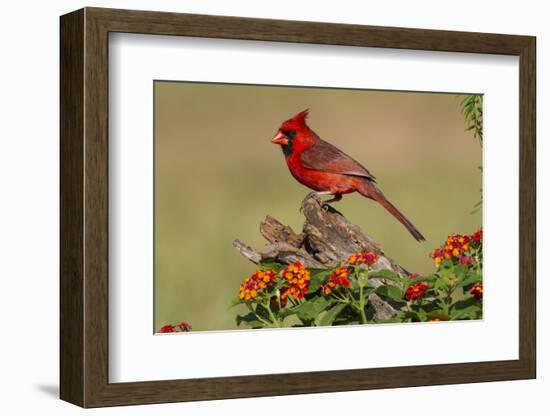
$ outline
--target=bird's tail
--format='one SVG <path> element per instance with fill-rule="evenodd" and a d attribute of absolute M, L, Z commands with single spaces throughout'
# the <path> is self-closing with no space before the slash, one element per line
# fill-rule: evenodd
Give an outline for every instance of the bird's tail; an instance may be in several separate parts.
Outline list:
<path fill-rule="evenodd" d="M 379 203 L 402 224 L 403 224 L 417 241 L 425 241 L 424 237 L 414 225 L 389 201 L 386 198 L 380 190 L 371 182 L 367 180 L 360 180 L 358 186 L 358 192 L 364 196 L 374 200 Z"/>

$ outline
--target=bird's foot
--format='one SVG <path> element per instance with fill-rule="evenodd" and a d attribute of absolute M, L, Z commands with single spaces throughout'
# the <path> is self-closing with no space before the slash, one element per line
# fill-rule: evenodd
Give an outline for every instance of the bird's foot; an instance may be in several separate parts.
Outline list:
<path fill-rule="evenodd" d="M 324 212 L 328 212 L 332 209 L 333 209 L 327 202 L 323 201 L 321 204 L 321 208 Z"/>
<path fill-rule="evenodd" d="M 323 201 L 321 205 L 321 209 L 325 212 L 330 213 L 342 214 L 341 213 L 326 201 Z"/>
<path fill-rule="evenodd" d="M 317 192 L 313 191 L 311 192 L 309 192 L 304 199 L 304 201 L 305 201 L 311 198 L 314 199 L 322 208 L 324 203 Z M 299 209 L 300 215 L 303 211 L 303 204 L 302 204 Z"/>
<path fill-rule="evenodd" d="M 320 195 L 323 195 L 320 193 L 312 191 L 306 195 L 305 199 L 309 199 L 312 198 L 316 200 L 320 205 L 322 205 L 324 201 L 321 199 Z"/>
<path fill-rule="evenodd" d="M 329 202 L 336 202 L 342 200 L 342 195 L 338 194 L 333 194 L 329 192 L 310 192 L 305 199 L 313 198 L 318 202 L 322 210 L 326 212 L 338 212 L 330 206 Z M 326 201 L 321 200 L 321 195 L 333 195 L 333 198 Z M 300 207 L 300 213 L 304 210 Z"/>
<path fill-rule="evenodd" d="M 325 201 L 322 201 L 322 207 L 325 212 L 327 212 L 330 210 L 334 211 L 332 212 L 338 212 L 328 204 L 332 202 L 337 202 L 341 200 L 342 199 L 342 195 L 340 194 L 334 194 L 333 198 L 330 199 Z"/>

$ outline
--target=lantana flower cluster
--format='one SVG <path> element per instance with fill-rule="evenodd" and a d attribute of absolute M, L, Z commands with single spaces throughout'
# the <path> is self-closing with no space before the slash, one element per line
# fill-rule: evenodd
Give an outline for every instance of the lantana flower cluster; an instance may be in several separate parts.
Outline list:
<path fill-rule="evenodd" d="M 416 282 L 409 286 L 405 292 L 404 297 L 407 300 L 411 301 L 415 301 L 424 295 L 425 292 L 429 289 L 429 285 L 425 282 Z M 408 276 L 409 279 L 416 279 L 420 275 L 417 273 L 409 273 Z"/>
<path fill-rule="evenodd" d="M 411 285 L 405 292 L 405 299 L 411 301 L 415 301 L 424 295 L 425 292 L 429 289 L 429 285 L 427 283 L 423 282 L 416 282 Z"/>
<path fill-rule="evenodd" d="M 334 290 L 340 287 L 349 288 L 351 284 L 349 277 L 352 270 L 349 266 L 341 266 L 336 269 L 329 277 L 326 283 L 321 287 L 323 294 L 328 295 Z"/>
<path fill-rule="evenodd" d="M 470 294 L 478 301 L 482 299 L 483 295 L 483 287 L 482 283 L 476 283 L 470 290 Z"/>
<path fill-rule="evenodd" d="M 185 321 L 181 322 L 173 325 L 172 324 L 168 324 L 161 327 L 158 332 L 161 333 L 185 332 L 190 332 L 192 328 L 191 324 Z"/>
<path fill-rule="evenodd" d="M 372 265 L 378 261 L 379 257 L 377 254 L 371 251 L 367 251 L 369 252 L 364 252 L 356 254 L 353 255 L 348 258 L 348 264 L 353 265 L 362 265 L 360 264 Z"/>
<path fill-rule="evenodd" d="M 479 228 L 472 236 L 472 240 L 475 247 L 477 245 L 475 244 L 480 244 L 482 241 L 483 237 L 483 233 L 482 228 Z"/>
<path fill-rule="evenodd" d="M 357 294 L 349 293 L 346 289 L 352 290 L 352 277 L 359 279 L 358 275 L 369 271 L 370 267 L 379 260 L 379 255 L 371 251 L 365 251 L 354 254 L 349 257 L 346 264 L 338 267 L 332 272 L 321 286 L 321 293 L 326 296 L 330 296 L 350 307 L 360 311 L 364 323 L 367 319 L 364 310 L 364 306 L 367 301 L 362 287 L 359 283 L 360 288 L 357 299 Z M 365 268 L 359 266 L 366 266 L 366 271 Z"/>
<path fill-rule="evenodd" d="M 436 265 L 438 265 L 444 260 L 452 260 L 464 265 L 469 266 L 475 264 L 475 260 L 471 255 L 471 251 L 480 248 L 482 241 L 482 230 L 481 228 L 471 235 L 452 234 L 448 236 L 444 245 L 433 250 L 430 255 Z"/>
<path fill-rule="evenodd" d="M 277 276 L 273 270 L 257 270 L 253 275 L 249 277 L 244 280 L 240 287 L 239 296 L 240 300 L 250 300 L 256 298 L 261 291 L 272 285 Z"/>
<path fill-rule="evenodd" d="M 351 285 L 350 276 L 354 269 L 352 266 L 356 266 L 365 265 L 370 266 L 377 262 L 380 256 L 371 251 L 366 251 L 351 255 L 348 259 L 347 264 L 339 267 L 328 277 L 324 285 L 321 286 L 321 290 L 324 295 L 330 295 L 335 290 L 339 288 L 349 288 Z"/>
<path fill-rule="evenodd" d="M 303 299 L 308 290 L 310 281 L 310 273 L 307 269 L 301 262 L 298 261 L 283 270 L 282 276 L 286 281 L 288 285 L 281 290 L 281 303 L 284 304 L 287 298 L 291 297 L 297 300 L 299 299 Z"/>
<path fill-rule="evenodd" d="M 288 266 L 279 274 L 270 269 L 262 270 L 258 270 L 252 275 L 244 280 L 240 286 L 239 295 L 239 300 L 252 301 L 268 291 L 270 287 L 274 286 L 277 278 L 281 278 L 280 289 L 281 304 L 284 305 L 288 297 L 292 297 L 296 300 L 303 299 L 308 290 L 311 276 L 309 270 L 300 262 L 298 261 Z M 269 295 L 270 297 L 274 294 L 270 291 Z"/>
<path fill-rule="evenodd" d="M 351 255 L 347 261 L 331 269 L 308 269 L 299 261 L 289 265 L 273 264 L 270 269 L 257 270 L 241 283 L 238 299 L 233 300 L 233 305 L 245 304 L 249 311 L 246 315 L 237 316 L 237 325 L 243 323 L 253 328 L 271 327 L 278 328 L 289 326 L 286 318 L 293 316 L 291 323 L 298 326 L 315 326 L 338 325 L 348 321 L 366 323 L 378 320 L 372 317 L 373 306 L 370 302 L 370 296 L 373 292 L 396 305 L 396 318 L 406 322 L 466 319 L 479 319 L 482 315 L 483 286 L 481 282 L 482 260 L 482 229 L 471 235 L 450 234 L 442 246 L 432 251 L 430 255 L 437 267 L 437 272 L 422 277 L 415 273 L 407 273 L 407 277 L 392 270 L 373 267 L 380 259 L 380 255 L 372 251 L 365 251 Z M 470 300 L 472 308 L 465 311 L 458 306 L 467 296 Z M 174 332 L 177 326 L 167 325 L 159 332 Z M 373 285 L 369 279 L 377 279 L 386 287 Z M 295 324 L 295 317 L 299 320 L 300 324 Z"/>

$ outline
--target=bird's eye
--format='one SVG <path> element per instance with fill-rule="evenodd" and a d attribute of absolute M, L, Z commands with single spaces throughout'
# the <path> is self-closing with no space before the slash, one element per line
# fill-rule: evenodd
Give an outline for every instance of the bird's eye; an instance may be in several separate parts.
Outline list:
<path fill-rule="evenodd" d="M 296 130 L 284 130 L 282 131 L 289 139 L 293 139 L 296 135 Z"/>

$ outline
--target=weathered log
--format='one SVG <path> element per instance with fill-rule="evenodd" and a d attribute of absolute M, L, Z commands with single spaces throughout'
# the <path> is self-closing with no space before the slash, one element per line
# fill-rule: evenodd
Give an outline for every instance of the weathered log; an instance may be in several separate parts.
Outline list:
<path fill-rule="evenodd" d="M 372 266 L 374 270 L 388 269 L 401 276 L 405 276 L 407 272 L 390 258 L 385 255 L 381 246 L 356 225 L 347 220 L 342 214 L 329 205 L 324 203 L 313 194 L 309 194 L 302 202 L 301 209 L 305 217 L 302 233 L 297 233 L 290 227 L 269 216 L 260 224 L 260 233 L 269 243 L 261 249 L 255 249 L 238 240 L 233 243 L 237 250 L 246 258 L 256 264 L 267 262 L 277 262 L 283 264 L 291 264 L 298 261 L 311 268 L 331 268 L 345 262 L 353 254 L 368 251 L 376 253 L 379 257 L 378 261 Z M 393 306 L 375 294 L 371 294 L 369 298 L 376 311 L 376 317 L 380 319 L 387 319 L 393 316 L 396 312 Z M 386 282 L 381 279 L 373 279 L 373 285 L 378 286 Z"/>
<path fill-rule="evenodd" d="M 272 217 L 268 215 L 265 220 L 260 223 L 260 232 L 265 239 L 271 243 L 280 242 L 285 242 L 295 247 L 300 247 L 303 242 L 303 234 L 296 234 L 289 225 L 284 225 Z"/>

